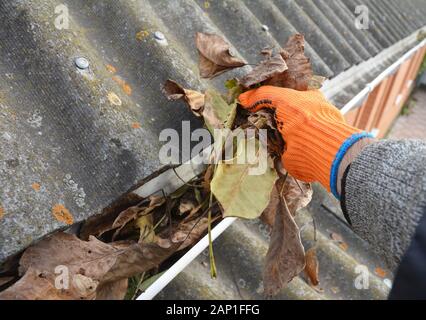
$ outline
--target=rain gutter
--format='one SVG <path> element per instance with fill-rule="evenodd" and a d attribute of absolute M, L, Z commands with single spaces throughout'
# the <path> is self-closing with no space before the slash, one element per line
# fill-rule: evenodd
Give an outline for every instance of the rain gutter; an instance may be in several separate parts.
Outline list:
<path fill-rule="evenodd" d="M 180 187 L 185 183 L 204 171 L 205 165 L 194 165 L 193 162 L 189 162 L 177 168 L 179 178 L 177 178 L 175 173 L 171 170 L 165 172 L 136 190 L 135 193 L 142 197 L 148 196 L 156 191 L 163 190 L 167 195 Z M 201 253 L 208 247 L 209 243 L 208 235 L 206 235 L 197 243 L 174 264 L 167 270 L 149 287 L 142 294 L 138 296 L 137 300 L 151 300 L 179 274 L 186 267 Z M 386 78 L 391 75 L 406 61 L 415 53 L 426 45 L 426 39 L 425 39 L 408 51 L 394 63 L 387 68 L 368 84 L 341 109 L 342 114 L 345 114 L 361 105 L 370 92 Z M 229 217 L 224 219 L 211 230 L 212 242 L 238 219 Z"/>

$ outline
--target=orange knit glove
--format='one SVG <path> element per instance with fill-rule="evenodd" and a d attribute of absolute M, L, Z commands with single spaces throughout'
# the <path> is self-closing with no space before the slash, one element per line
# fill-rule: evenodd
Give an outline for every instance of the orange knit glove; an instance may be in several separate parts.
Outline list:
<path fill-rule="evenodd" d="M 268 86 L 264 86 L 244 93 L 239 96 L 239 100 L 242 107 L 250 111 L 255 112 L 262 108 L 270 108 L 275 109 L 275 116 L 277 127 L 286 143 L 286 149 L 282 157 L 283 167 L 294 177 L 302 181 L 309 182 L 319 181 L 329 192 L 330 190 L 339 199 L 336 188 L 337 172 L 341 161 L 345 153 L 355 142 L 364 137 L 372 137 L 369 134 L 346 124 L 341 112 L 331 104 L 327 100 L 319 90 L 305 91 L 298 91 L 291 89 Z"/>

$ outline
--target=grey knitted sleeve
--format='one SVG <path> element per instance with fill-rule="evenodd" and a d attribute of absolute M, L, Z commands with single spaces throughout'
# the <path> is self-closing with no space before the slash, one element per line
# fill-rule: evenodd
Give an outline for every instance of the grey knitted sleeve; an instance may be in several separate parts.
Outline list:
<path fill-rule="evenodd" d="M 346 177 L 346 182 L 344 187 L 345 197 L 345 210 L 355 231 L 363 238 L 368 241 L 385 260 L 389 267 L 395 270 L 409 244 L 426 206 L 426 143 L 419 140 L 403 140 L 399 141 L 383 140 L 365 147 L 352 163 Z"/>

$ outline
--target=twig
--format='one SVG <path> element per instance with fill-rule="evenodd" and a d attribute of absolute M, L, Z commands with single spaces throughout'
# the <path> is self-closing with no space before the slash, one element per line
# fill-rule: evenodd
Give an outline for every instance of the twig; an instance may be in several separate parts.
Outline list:
<path fill-rule="evenodd" d="M 145 273 L 147 272 L 143 272 L 139 280 L 134 293 L 131 299 L 131 300 L 135 300 L 136 297 L 139 292 L 139 289 L 145 277 Z"/>
<path fill-rule="evenodd" d="M 298 181 L 298 180 L 293 177 L 292 177 L 298 186 L 301 191 L 304 196 L 305 194 L 305 193 Z"/>
<path fill-rule="evenodd" d="M 311 214 L 313 224 L 314 232 L 314 242 L 317 242 L 317 226 L 316 221 L 313 215 Z"/>
<path fill-rule="evenodd" d="M 169 197 L 166 196 L 164 190 L 162 189 L 163 196 L 166 200 L 166 215 L 168 216 L 169 220 L 169 235 L 173 234 L 172 233 L 172 224 L 171 209 L 169 205 Z"/>
<path fill-rule="evenodd" d="M 217 272 L 213 251 L 213 245 L 211 233 L 211 218 L 212 213 L 211 209 L 213 200 L 213 193 L 210 193 L 209 207 L 208 210 L 208 231 L 209 245 L 209 249 L 210 269 L 210 273 L 212 278 L 215 279 L 217 276 Z"/>
<path fill-rule="evenodd" d="M 180 177 L 175 168 L 176 167 L 172 167 L 172 171 L 173 170 L 175 174 L 178 178 L 180 180 L 186 185 L 191 187 L 198 188 L 202 187 L 202 185 L 198 185 L 192 184 L 188 182 L 186 182 Z"/>

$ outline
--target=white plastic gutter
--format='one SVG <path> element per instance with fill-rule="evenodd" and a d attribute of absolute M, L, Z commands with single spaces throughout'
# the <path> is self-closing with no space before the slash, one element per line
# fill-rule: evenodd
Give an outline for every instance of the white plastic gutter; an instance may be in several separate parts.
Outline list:
<path fill-rule="evenodd" d="M 374 90 L 376 86 L 380 84 L 384 79 L 391 75 L 406 61 L 421 48 L 426 45 L 426 38 L 417 45 L 408 51 L 400 58 L 394 63 L 386 69 L 380 74 L 372 81 L 362 90 L 343 107 L 340 111 L 344 114 L 357 107 L 360 106 L 360 102 L 362 102 L 368 94 Z"/>
<path fill-rule="evenodd" d="M 208 247 L 209 243 L 208 235 L 206 235 L 195 245 L 173 265 L 167 270 L 144 292 L 136 300 L 151 300 L 165 287 L 187 266 L 201 253 Z M 394 63 L 381 73 L 343 107 L 340 111 L 344 114 L 359 106 L 368 94 L 387 77 L 395 72 L 400 66 L 403 63 L 426 44 L 426 38 L 423 41 L 408 51 Z M 212 229 L 211 234 L 213 241 L 238 219 L 236 218 L 225 218 Z M 188 172 L 188 164 L 185 164 L 175 170 L 183 171 L 178 175 L 186 181 L 188 181 L 195 176 Z M 148 188 L 145 185 L 134 192 L 141 196 L 146 196 L 152 193 L 151 191 L 152 187 Z M 158 176 L 164 182 L 158 182 L 158 178 L 155 182 L 147 182 L 157 186 L 162 185 L 169 179 L 168 172 Z M 202 169 L 198 167 L 194 169 L 191 165 L 191 171 L 194 173 L 201 173 Z M 183 181 L 181 181 L 179 186 L 183 185 Z M 172 189 L 177 189 L 176 187 Z"/>
<path fill-rule="evenodd" d="M 206 235 L 195 245 L 182 257 L 171 267 L 166 271 L 144 292 L 136 300 L 151 300 L 188 265 L 200 254 L 208 247 L 209 243 L 208 235 Z M 237 220 L 237 218 L 229 217 L 224 219 L 213 228 L 211 232 L 212 242 L 229 227 L 233 223 Z"/>

